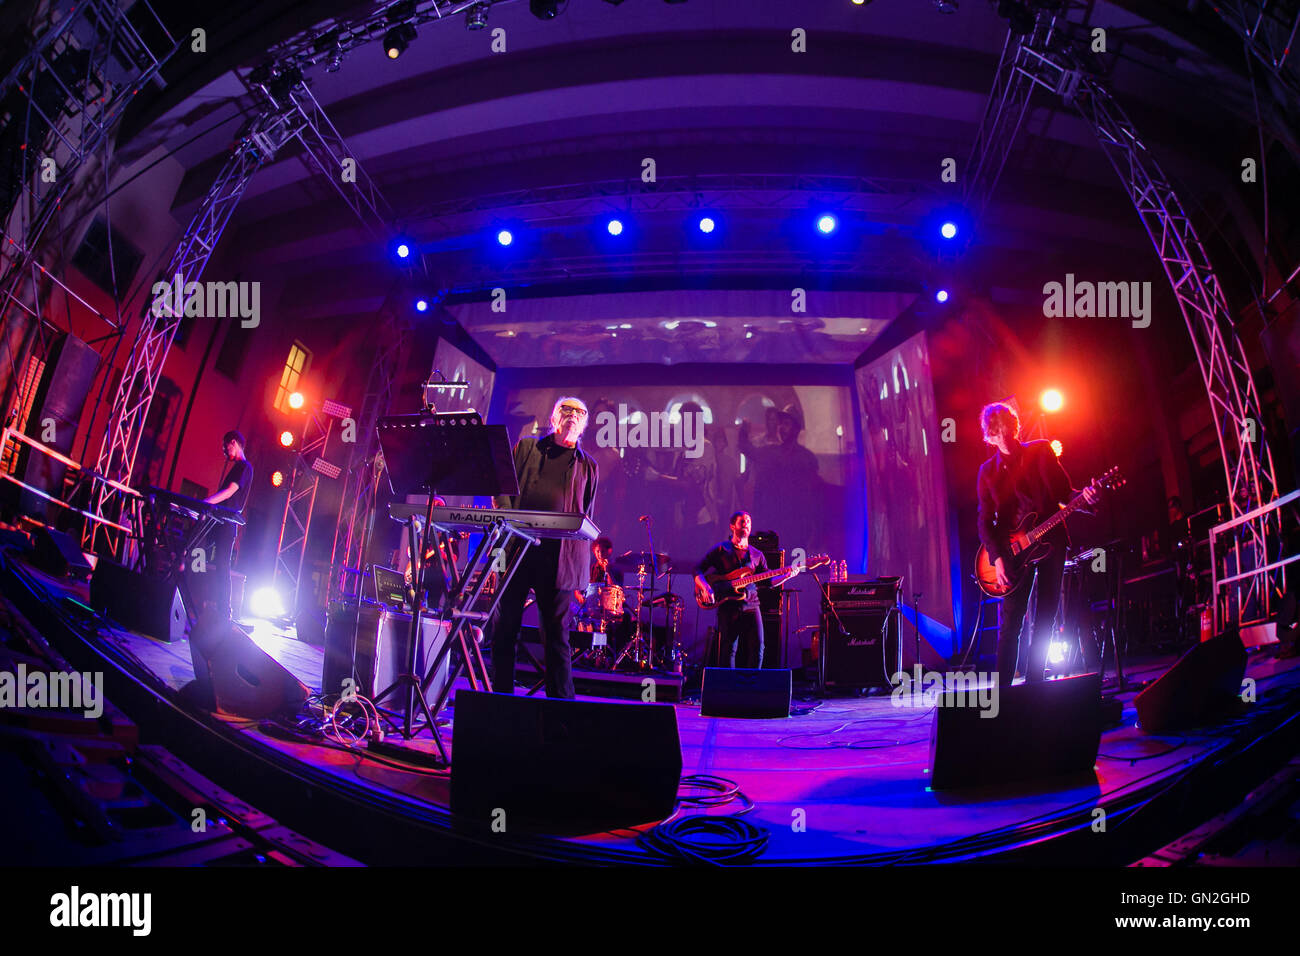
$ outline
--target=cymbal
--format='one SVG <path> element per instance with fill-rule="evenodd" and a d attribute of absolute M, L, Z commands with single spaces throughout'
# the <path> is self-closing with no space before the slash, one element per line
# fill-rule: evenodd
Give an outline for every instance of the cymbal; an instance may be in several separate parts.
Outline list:
<path fill-rule="evenodd" d="M 615 558 L 613 564 L 617 569 L 636 571 L 641 564 L 650 568 L 656 561 L 661 572 L 672 566 L 672 559 L 666 554 L 662 553 L 640 552 L 629 551 Z"/>

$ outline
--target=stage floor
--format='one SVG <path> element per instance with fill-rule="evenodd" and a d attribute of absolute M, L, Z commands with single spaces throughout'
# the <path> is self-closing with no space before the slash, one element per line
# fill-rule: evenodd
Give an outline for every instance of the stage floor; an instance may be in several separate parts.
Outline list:
<path fill-rule="evenodd" d="M 932 707 L 897 704 L 886 696 L 797 701 L 789 718 L 758 720 L 701 717 L 697 701 L 676 702 L 684 775 L 703 774 L 733 780 L 754 806 L 745 819 L 770 831 L 770 844 L 761 862 L 774 864 L 806 861 L 885 862 L 934 855 L 946 859 L 974 857 L 991 847 L 1029 839 L 1027 827 L 1059 831 L 1089 826 L 1094 807 L 1116 808 L 1145 789 L 1165 785 L 1227 745 L 1233 736 L 1221 728 L 1172 736 L 1151 736 L 1137 730 L 1132 692 L 1120 695 L 1125 707 L 1122 724 L 1104 732 L 1093 779 L 1084 782 L 1023 784 L 957 792 L 932 792 L 928 785 Z M 403 770 L 365 755 L 281 738 L 247 721 L 229 723 L 267 746 L 392 799 L 446 809 L 449 801 L 449 776 L 424 769 Z M 187 641 L 167 645 L 129 632 L 105 630 L 102 638 L 125 651 L 176 690 L 194 678 Z M 311 688 L 319 691 L 323 651 L 263 622 L 251 622 L 255 642 Z M 1300 661 L 1253 653 L 1246 674 L 1257 682 L 1259 699 L 1300 683 Z M 563 837 L 569 841 L 623 854 L 640 854 L 637 829 Z M 1125 670 L 1130 681 L 1152 680 L 1168 668 L 1172 657 L 1130 661 Z M 451 747 L 455 695 L 439 718 L 446 746 Z M 407 746 L 434 753 L 432 738 L 424 732 Z M 735 803 L 704 812 L 735 813 L 741 806 Z"/>

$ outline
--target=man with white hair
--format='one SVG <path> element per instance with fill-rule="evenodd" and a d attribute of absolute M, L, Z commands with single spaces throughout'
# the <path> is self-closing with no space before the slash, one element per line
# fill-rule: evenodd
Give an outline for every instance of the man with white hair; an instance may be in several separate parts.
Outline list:
<path fill-rule="evenodd" d="M 575 539 L 542 539 L 540 545 L 529 549 L 501 599 L 492 637 L 493 682 L 496 692 L 513 694 L 517 642 L 524 606 L 530 589 L 534 594 L 545 647 L 546 693 L 551 698 L 574 698 L 567 624 L 570 592 L 586 587 L 588 576 L 588 542 Z M 578 441 L 588 421 L 587 405 L 573 395 L 557 399 L 550 417 L 551 431 L 543 437 L 524 436 L 515 444 L 513 457 L 520 490 L 517 496 L 499 496 L 494 503 L 500 508 L 587 514 L 591 518 L 597 486 L 597 468 L 594 458 L 579 447 Z"/>

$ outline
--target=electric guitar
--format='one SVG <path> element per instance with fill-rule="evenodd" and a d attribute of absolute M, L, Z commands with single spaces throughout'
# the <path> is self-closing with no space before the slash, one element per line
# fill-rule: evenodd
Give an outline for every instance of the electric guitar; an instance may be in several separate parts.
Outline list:
<path fill-rule="evenodd" d="M 995 564 L 982 544 L 978 550 L 975 561 L 975 576 L 982 591 L 991 597 L 1003 598 L 1019 589 L 1032 576 L 1024 572 L 1052 552 L 1052 544 L 1041 539 L 1064 522 L 1069 515 L 1087 504 L 1081 492 L 1048 519 L 1036 525 L 1037 513 L 1028 513 L 1009 535 L 1008 555 L 1004 563 L 1006 574 L 1010 581 L 1008 587 L 998 584 Z M 1106 490 L 1114 490 L 1125 484 L 1117 466 L 1111 468 L 1090 484 Z"/>
<path fill-rule="evenodd" d="M 729 601 L 744 601 L 747 586 L 783 575 L 791 575 L 806 570 L 811 570 L 829 563 L 829 556 L 824 554 L 814 557 L 799 565 L 783 567 L 764 572 L 752 573 L 748 567 L 740 567 L 726 574 L 716 573 L 704 575 L 705 579 L 713 591 L 714 597 L 712 601 L 706 600 L 700 588 L 696 588 L 696 600 L 701 609 L 712 610 Z"/>

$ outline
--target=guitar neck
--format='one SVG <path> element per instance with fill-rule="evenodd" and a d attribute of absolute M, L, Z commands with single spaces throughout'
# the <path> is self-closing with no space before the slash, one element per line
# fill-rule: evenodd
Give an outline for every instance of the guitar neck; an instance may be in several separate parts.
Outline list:
<path fill-rule="evenodd" d="M 1033 528 L 1027 535 L 1030 541 L 1034 542 L 1050 532 L 1064 522 L 1067 517 L 1086 503 L 1085 497 L 1081 493 L 1073 498 L 1065 507 L 1061 508 L 1050 518 Z"/>
<path fill-rule="evenodd" d="M 784 567 L 750 575 L 743 576 L 730 582 L 737 589 L 775 577 L 788 572 L 792 569 Z"/>

